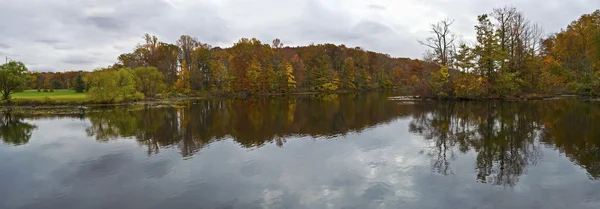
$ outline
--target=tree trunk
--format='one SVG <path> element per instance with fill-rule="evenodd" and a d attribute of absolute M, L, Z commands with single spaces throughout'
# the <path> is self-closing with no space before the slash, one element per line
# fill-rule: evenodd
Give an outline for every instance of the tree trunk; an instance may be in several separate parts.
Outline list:
<path fill-rule="evenodd" d="M 3 100 L 8 100 L 9 99 L 10 91 L 4 91 L 2 94 Z"/>

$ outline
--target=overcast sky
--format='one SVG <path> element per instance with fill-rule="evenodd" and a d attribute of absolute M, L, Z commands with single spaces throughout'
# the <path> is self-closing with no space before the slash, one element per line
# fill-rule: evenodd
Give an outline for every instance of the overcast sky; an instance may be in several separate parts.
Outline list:
<path fill-rule="evenodd" d="M 418 45 L 417 40 L 428 35 L 428 25 L 446 17 L 456 19 L 453 30 L 468 40 L 472 39 L 477 15 L 491 12 L 494 7 L 512 5 L 523 11 L 529 19 L 542 25 L 547 33 L 556 32 L 583 14 L 592 12 L 600 7 L 600 0 L 505 0 L 501 2 L 496 0 L 0 0 L 0 57 L 6 57 L 24 62 L 31 70 L 42 71 L 91 70 L 113 64 L 119 54 L 132 51 L 136 44 L 140 43 L 144 33 L 154 34 L 162 41 L 174 43 L 180 35 L 185 34 L 197 37 L 199 41 L 215 46 L 228 47 L 241 37 L 255 37 L 268 44 L 273 38 L 280 38 L 284 44 L 289 46 L 325 43 L 344 44 L 348 46 L 359 46 L 368 50 L 386 53 L 396 57 L 422 58 L 424 48 Z"/>

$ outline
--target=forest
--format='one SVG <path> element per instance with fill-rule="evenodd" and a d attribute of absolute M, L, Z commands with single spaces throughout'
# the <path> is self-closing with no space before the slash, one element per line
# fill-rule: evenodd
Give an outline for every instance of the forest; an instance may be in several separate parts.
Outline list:
<path fill-rule="evenodd" d="M 178 96 L 219 95 L 261 95 L 318 92 L 363 91 L 389 89 L 401 90 L 407 94 L 430 98 L 469 99 L 504 98 L 515 98 L 541 95 L 574 94 L 584 96 L 600 96 L 600 10 L 585 14 L 557 33 L 546 34 L 541 26 L 528 20 L 525 15 L 514 7 L 500 7 L 486 14 L 479 15 L 475 26 L 476 40 L 471 42 L 462 40 L 452 31 L 453 19 L 446 19 L 431 25 L 431 36 L 418 41 L 428 49 L 423 59 L 394 58 L 386 54 L 369 51 L 359 47 L 329 44 L 313 44 L 306 46 L 285 46 L 278 38 L 266 44 L 255 38 L 243 38 L 228 48 L 214 47 L 189 35 L 183 35 L 174 43 L 161 42 L 155 35 L 145 34 L 142 41 L 132 52 L 119 55 L 115 64 L 88 72 L 84 70 L 60 72 L 29 72 L 22 63 L 11 62 L 1 66 L 0 81 L 4 100 L 13 92 L 25 89 L 36 89 L 40 91 L 52 91 L 56 89 L 76 89 L 80 92 L 86 90 L 93 101 L 110 103 L 149 98 L 161 98 Z M 22 79 L 15 82 L 1 82 L 19 77 L 11 75 L 21 75 Z"/>

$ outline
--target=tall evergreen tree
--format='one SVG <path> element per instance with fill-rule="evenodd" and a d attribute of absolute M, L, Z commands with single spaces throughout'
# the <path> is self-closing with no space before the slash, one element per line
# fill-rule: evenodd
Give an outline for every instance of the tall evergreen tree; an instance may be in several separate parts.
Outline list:
<path fill-rule="evenodd" d="M 85 91 L 86 87 L 85 88 L 85 83 L 81 75 L 81 73 L 78 73 L 78 75 L 75 81 L 75 89 L 77 93 L 81 93 Z"/>

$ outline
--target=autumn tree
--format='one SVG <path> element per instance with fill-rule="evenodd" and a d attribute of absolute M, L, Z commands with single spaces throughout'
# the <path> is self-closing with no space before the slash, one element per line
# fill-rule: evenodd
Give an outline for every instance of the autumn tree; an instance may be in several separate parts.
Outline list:
<path fill-rule="evenodd" d="M 449 77 L 450 79 L 449 68 L 445 65 L 441 67 L 439 71 L 437 71 L 433 72 L 431 77 L 432 77 L 431 81 L 429 84 L 433 91 L 436 96 L 441 97 L 447 97 L 453 92 L 450 88 L 450 82 Z"/>
<path fill-rule="evenodd" d="M 54 74 L 52 73 L 47 73 L 43 82 L 44 91 L 50 90 L 54 90 L 53 89 L 51 81 L 53 80 L 54 76 Z"/>
<path fill-rule="evenodd" d="M 260 87 L 258 86 L 261 84 L 260 79 L 261 75 L 262 67 L 261 63 L 256 59 L 253 59 L 248 67 L 247 72 L 247 77 L 250 83 L 249 87 L 248 85 L 248 90 L 252 91 L 250 92 L 255 92 L 259 91 Z"/>
<path fill-rule="evenodd" d="M 284 75 L 285 83 L 285 92 L 290 92 L 296 89 L 296 83 L 295 78 L 293 74 L 293 67 L 290 63 L 286 63 L 285 66 L 285 77 Z"/>
<path fill-rule="evenodd" d="M 343 69 L 341 73 L 341 84 L 343 89 L 348 89 L 352 90 L 357 88 L 355 84 L 356 74 L 356 67 L 354 61 L 352 57 L 349 57 L 344 60 L 344 64 Z"/>
<path fill-rule="evenodd" d="M 571 75 L 568 86 L 571 90 L 581 94 L 591 95 L 596 94 L 600 94 L 600 87 L 595 84 L 596 80 L 600 79 L 597 74 L 600 70 L 600 34 L 600 10 L 597 10 L 590 14 L 584 14 L 577 20 L 568 25 L 566 29 L 547 39 L 542 42 L 547 56 L 545 60 L 556 60 L 556 62 L 545 62 L 556 66 L 558 65 L 566 70 Z"/>
<path fill-rule="evenodd" d="M 179 72 L 178 79 L 176 82 L 175 87 L 177 91 L 184 93 L 190 93 L 191 89 L 191 83 L 190 70 L 185 60 L 181 60 L 181 71 Z"/>

